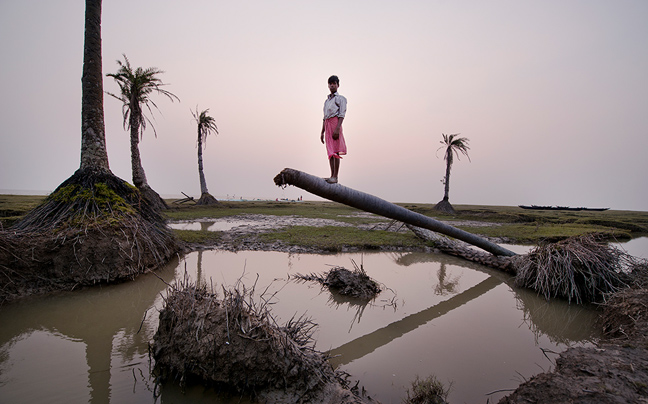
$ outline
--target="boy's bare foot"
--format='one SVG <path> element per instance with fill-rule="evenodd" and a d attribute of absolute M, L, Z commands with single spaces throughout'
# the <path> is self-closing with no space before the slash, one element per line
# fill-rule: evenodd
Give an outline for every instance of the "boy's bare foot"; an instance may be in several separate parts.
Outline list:
<path fill-rule="evenodd" d="M 329 177 L 331 178 L 327 178 L 324 180 L 328 183 L 333 184 L 338 182 L 338 178 L 336 177 Z"/>

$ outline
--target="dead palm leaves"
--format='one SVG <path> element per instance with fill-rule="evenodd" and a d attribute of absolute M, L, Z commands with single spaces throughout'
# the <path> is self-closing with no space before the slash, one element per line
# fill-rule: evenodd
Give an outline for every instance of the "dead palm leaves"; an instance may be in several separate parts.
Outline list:
<path fill-rule="evenodd" d="M 601 300 L 604 294 L 614 292 L 630 283 L 629 273 L 636 264 L 638 260 L 616 247 L 599 241 L 594 235 L 581 235 L 555 243 L 542 244 L 516 260 L 517 274 L 515 281 L 516 286 L 531 288 L 547 299 L 558 297 L 579 303 Z"/>

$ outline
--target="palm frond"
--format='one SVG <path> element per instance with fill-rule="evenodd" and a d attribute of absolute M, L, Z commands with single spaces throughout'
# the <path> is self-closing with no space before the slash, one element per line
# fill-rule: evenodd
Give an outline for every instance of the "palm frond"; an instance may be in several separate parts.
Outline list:
<path fill-rule="evenodd" d="M 169 98 L 172 102 L 175 100 L 181 101 L 176 95 L 161 87 L 167 85 L 157 76 L 165 72 L 155 67 L 144 68 L 140 67 L 133 69 L 127 56 L 123 53 L 124 61 L 116 60 L 119 67 L 116 73 L 109 73 L 105 76 L 113 78 L 120 88 L 120 95 L 107 92 L 106 93 L 122 102 L 123 125 L 125 129 L 133 129 L 132 126 L 136 126 L 141 137 L 148 123 L 153 128 L 155 137 L 157 134 L 155 128 L 150 118 L 143 113 L 145 107 L 148 111 L 150 116 L 153 117 L 153 109 L 159 110 L 158 106 L 149 96 L 154 92 L 160 94 Z"/>

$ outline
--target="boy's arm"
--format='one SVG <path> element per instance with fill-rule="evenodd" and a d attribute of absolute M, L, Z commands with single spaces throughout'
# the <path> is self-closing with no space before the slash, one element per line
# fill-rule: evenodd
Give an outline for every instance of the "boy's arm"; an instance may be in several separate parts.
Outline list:
<path fill-rule="evenodd" d="M 342 123 L 344 119 L 344 117 L 338 117 L 338 121 L 336 127 L 333 132 L 332 136 L 334 140 L 337 140 L 339 137 L 340 130 L 342 126 Z"/>
<path fill-rule="evenodd" d="M 322 143 L 325 143 L 324 139 L 325 129 L 325 123 L 324 123 L 325 121 L 323 120 L 322 126 L 320 139 Z"/>

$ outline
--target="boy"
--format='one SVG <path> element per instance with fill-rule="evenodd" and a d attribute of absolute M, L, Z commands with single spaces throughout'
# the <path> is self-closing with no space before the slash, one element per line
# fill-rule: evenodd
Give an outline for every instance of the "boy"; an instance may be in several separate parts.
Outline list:
<path fill-rule="evenodd" d="M 346 98 L 338 93 L 339 83 L 339 78 L 334 75 L 328 78 L 328 87 L 330 92 L 324 104 L 324 118 L 320 138 L 321 142 L 326 144 L 327 153 L 329 160 L 331 172 L 331 176 L 325 179 L 327 182 L 333 184 L 338 182 L 338 178 L 341 156 L 346 155 L 347 151 L 342 129 L 342 123 L 346 114 L 347 104 Z"/>

